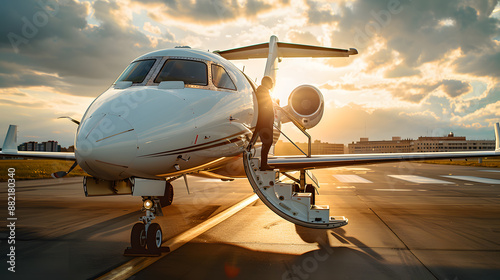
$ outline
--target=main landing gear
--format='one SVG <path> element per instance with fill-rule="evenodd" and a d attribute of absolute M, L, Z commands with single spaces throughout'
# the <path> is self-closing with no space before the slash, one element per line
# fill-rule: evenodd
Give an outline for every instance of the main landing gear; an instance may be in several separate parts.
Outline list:
<path fill-rule="evenodd" d="M 142 209 L 145 213 L 145 215 L 139 218 L 140 222 L 135 224 L 132 229 L 130 238 L 131 246 L 125 250 L 124 255 L 127 256 L 159 256 L 163 252 L 168 252 L 170 251 L 168 247 L 161 247 L 163 235 L 160 225 L 157 223 L 152 223 L 156 216 L 163 216 L 162 206 L 167 206 L 171 204 L 173 200 L 173 186 L 167 181 L 165 191 L 165 195 L 161 197 L 143 197 L 143 205 Z"/>

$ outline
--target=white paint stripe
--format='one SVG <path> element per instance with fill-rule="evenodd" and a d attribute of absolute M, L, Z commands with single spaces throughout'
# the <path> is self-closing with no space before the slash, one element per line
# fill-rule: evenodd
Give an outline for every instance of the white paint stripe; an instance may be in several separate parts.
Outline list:
<path fill-rule="evenodd" d="M 350 171 L 369 171 L 372 169 L 366 168 L 349 167 L 335 167 L 337 168 L 332 168 L 333 170 Z"/>
<path fill-rule="evenodd" d="M 372 182 L 357 175 L 332 175 L 339 181 L 345 183 L 372 183 Z"/>
<path fill-rule="evenodd" d="M 221 182 L 224 183 L 228 182 L 230 183 L 235 181 L 233 180 L 237 180 L 238 181 L 243 179 L 247 180 L 244 178 L 233 178 L 232 177 L 233 181 L 224 181 L 218 178 L 208 178 L 204 179 L 200 179 L 196 180 L 197 182 L 210 183 L 217 183 Z"/>
<path fill-rule="evenodd" d="M 479 171 L 486 172 L 499 172 L 500 174 L 500 170 L 481 170 Z"/>
<path fill-rule="evenodd" d="M 420 176 L 412 175 L 387 175 L 390 177 L 411 182 L 413 183 L 428 184 L 454 184 L 451 182 L 429 178 Z"/>
<path fill-rule="evenodd" d="M 414 191 L 413 189 L 373 189 L 376 191 L 390 191 L 401 192 L 405 192 Z"/>
<path fill-rule="evenodd" d="M 446 175 L 441 176 L 444 177 L 461 180 L 476 182 L 480 183 L 491 184 L 500 184 L 500 180 L 495 179 L 485 178 L 470 176 L 458 176 L 452 175 L 454 176 Z"/>
<path fill-rule="evenodd" d="M 170 248 L 170 252 L 164 253 L 160 256 L 156 257 L 137 257 L 113 270 L 96 279 L 127 279 L 174 251 L 198 236 L 224 221 L 258 199 L 258 195 L 254 194 L 253 195 L 236 204 L 220 213 L 208 220 L 164 242 L 161 246 L 167 246 Z"/>

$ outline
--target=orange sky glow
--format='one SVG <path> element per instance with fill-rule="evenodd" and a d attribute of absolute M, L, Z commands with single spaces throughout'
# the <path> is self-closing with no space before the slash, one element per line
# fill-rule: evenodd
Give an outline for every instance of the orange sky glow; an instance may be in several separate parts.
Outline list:
<path fill-rule="evenodd" d="M 420 136 L 442 136 L 451 131 L 469 139 L 494 139 L 493 124 L 500 121 L 500 6 L 497 1 L 448 0 L 444 1 L 379 0 L 333 1 L 250 0 L 232 1 L 196 0 L 189 1 L 139 0 L 96 1 L 54 0 L 42 1 L 29 0 L 5 2 L 0 14 L 0 127 L 2 142 L 9 124 L 18 124 L 19 142 L 57 140 L 64 146 L 72 146 L 76 125 L 58 117 L 67 115 L 79 120 L 93 99 L 108 88 L 131 60 L 150 51 L 182 45 L 213 51 L 266 42 L 275 34 L 281 41 L 341 48 L 356 48 L 360 54 L 346 58 L 318 59 L 303 58 L 285 59 L 280 63 L 274 95 L 284 106 L 291 91 L 300 84 L 312 84 L 323 92 L 326 105 L 322 122 L 310 131 L 314 139 L 345 144 L 365 136 L 373 140 L 390 139 L 392 135 L 410 139 Z M 261 79 L 266 60 L 247 60 L 233 62 L 253 79 Z M 284 130 L 299 142 L 306 141 L 293 127 L 286 125 Z"/>

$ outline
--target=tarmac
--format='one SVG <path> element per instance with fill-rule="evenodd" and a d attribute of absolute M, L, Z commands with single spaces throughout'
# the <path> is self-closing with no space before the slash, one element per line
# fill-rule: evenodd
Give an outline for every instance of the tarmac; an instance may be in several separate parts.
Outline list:
<path fill-rule="evenodd" d="M 188 177 L 191 194 L 188 195 L 182 179 L 174 182 L 175 195 L 173 205 L 163 208 L 165 216 L 155 219 L 162 226 L 164 242 L 175 250 L 156 258 L 123 257 L 123 251 L 129 245 L 130 231 L 140 216 L 141 198 L 128 196 L 84 197 L 81 178 L 20 181 L 16 183 L 15 273 L 8 271 L 9 238 L 10 230 L 4 225 L 0 229 L 0 279 L 116 279 L 155 279 L 299 279 L 500 279 L 500 169 L 413 163 L 404 162 L 318 170 L 313 171 L 321 186 L 315 204 L 330 205 L 330 216 L 346 216 L 350 220 L 347 226 L 331 230 L 308 229 L 287 222 L 268 209 L 260 200 L 252 198 L 253 192 L 245 178 L 226 183 L 219 180 Z M 7 222 L 7 183 L 0 183 L 0 219 Z M 246 198 L 250 205 L 241 207 L 228 216 L 223 216 Z"/>

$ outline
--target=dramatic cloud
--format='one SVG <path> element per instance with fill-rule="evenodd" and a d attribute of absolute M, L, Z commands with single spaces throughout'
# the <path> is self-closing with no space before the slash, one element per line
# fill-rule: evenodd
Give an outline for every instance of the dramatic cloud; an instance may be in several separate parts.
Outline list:
<path fill-rule="evenodd" d="M 287 33 L 287 37 L 288 41 L 295 43 L 305 44 L 312 45 L 321 45 L 320 43 L 315 36 L 315 35 L 310 32 L 297 30 L 291 30 Z"/>
<path fill-rule="evenodd" d="M 467 82 L 456 80 L 450 80 L 446 79 L 444 80 L 428 84 L 422 83 L 400 82 L 391 82 L 380 84 L 359 86 L 348 83 L 335 83 L 333 84 L 327 83 L 320 86 L 321 89 L 331 90 L 338 89 L 349 91 L 378 90 L 383 90 L 388 92 L 395 98 L 412 103 L 419 103 L 429 96 L 442 86 L 444 92 L 448 97 L 453 99 L 470 92 L 472 88 L 470 84 Z"/>
<path fill-rule="evenodd" d="M 3 63 L 0 64 L 0 87 L 11 87 L 48 86 L 59 92 L 73 95 L 96 96 L 109 86 L 130 61 L 140 55 L 153 49 L 151 40 L 127 19 L 121 6 L 115 2 L 95 1 L 92 6 L 95 18 L 100 25 L 91 25 L 87 23 L 86 18 L 88 14 L 88 4 L 71 1 L 65 1 L 61 3 L 53 1 L 47 1 L 48 5 L 39 5 L 42 1 L 30 0 L 26 1 L 12 1 L 3 4 L 0 14 L 2 21 L 0 37 L 0 58 Z M 161 40 L 155 42 L 156 47 L 170 47 L 174 45 Z M 32 70 L 46 74 L 34 75 Z"/>
<path fill-rule="evenodd" d="M 315 1 L 307 1 L 308 9 L 307 15 L 310 24 L 330 24 L 333 30 L 332 35 L 334 41 L 346 42 L 361 50 L 365 51 L 378 40 L 382 39 L 388 49 L 397 52 L 402 62 L 401 68 L 407 74 L 418 73 L 410 70 L 426 63 L 440 60 L 451 50 L 460 49 L 464 55 L 475 55 L 485 52 L 490 52 L 497 44 L 491 39 L 500 35 L 499 20 L 489 16 L 499 1 L 458 1 L 454 0 L 440 1 L 411 1 L 359 0 L 354 2 L 322 3 Z M 500 70 L 493 75 L 500 76 Z M 399 77 L 402 75 L 394 75 L 390 77 Z"/>
<path fill-rule="evenodd" d="M 10 105 L 22 107 L 37 108 L 43 108 L 45 104 L 38 102 L 19 102 L 7 99 L 4 99 L 0 98 L 0 104 L 6 105 Z"/>
<path fill-rule="evenodd" d="M 151 17 L 161 21 L 160 18 L 164 17 L 202 24 L 215 24 L 235 20 L 239 18 L 253 18 L 262 12 L 266 12 L 278 8 L 283 5 L 288 5 L 288 1 L 265 1 L 257 0 L 235 1 L 198 0 L 192 1 L 170 0 L 148 0 L 144 1 L 136 1 L 138 4 L 159 7 L 159 11 L 162 15 L 150 13 Z"/>
<path fill-rule="evenodd" d="M 275 93 L 284 102 L 293 88 L 301 84 L 313 84 L 321 88 L 328 108 L 321 124 L 310 132 L 313 137 L 328 141 L 347 143 L 367 134 L 371 139 L 386 139 L 391 136 L 414 137 L 444 133 L 454 130 L 457 134 L 472 134 L 491 139 L 491 125 L 500 120 L 500 12 L 492 13 L 500 7 L 497 0 L 339 0 L 335 1 L 231 0 L 46 0 L 24 0 L 3 2 L 0 12 L 0 131 L 15 121 L 24 135 L 38 135 L 48 139 L 53 131 L 64 131 L 58 136 L 65 147 L 71 144 L 75 127 L 63 120 L 55 120 L 59 116 L 67 114 L 79 119 L 93 98 L 108 88 L 124 68 L 136 57 L 153 50 L 181 45 L 213 50 L 237 47 L 265 42 L 274 33 L 281 41 L 342 48 L 356 47 L 360 54 L 346 58 L 318 59 L 284 59 L 279 68 L 277 85 L 283 88 Z M 260 80 L 265 64 L 264 60 L 235 61 L 252 79 Z"/>
<path fill-rule="evenodd" d="M 151 33 L 156 34 L 161 34 L 161 31 L 159 27 L 157 26 L 152 25 L 150 22 L 146 22 L 143 27 L 144 30 Z"/>
<path fill-rule="evenodd" d="M 497 50 L 492 52 L 482 53 L 481 52 L 468 55 L 469 56 L 459 58 L 455 63 L 456 68 L 457 72 L 467 74 L 471 74 L 477 76 L 495 77 L 498 78 L 500 77 L 500 48 L 497 48 Z"/>
<path fill-rule="evenodd" d="M 445 93 L 449 96 L 453 98 L 455 98 L 459 96 L 469 92 L 471 90 L 471 86 L 469 83 L 461 81 L 455 80 L 444 80 L 442 83 Z"/>

